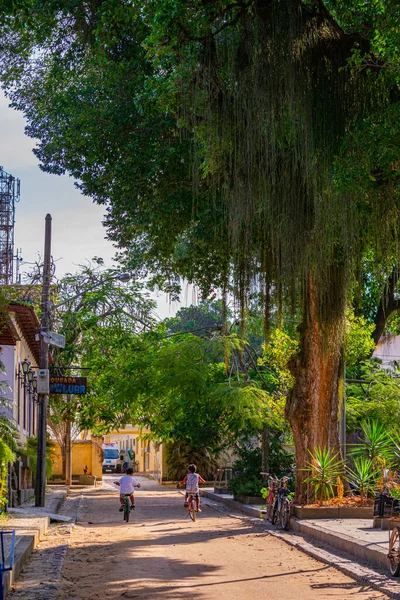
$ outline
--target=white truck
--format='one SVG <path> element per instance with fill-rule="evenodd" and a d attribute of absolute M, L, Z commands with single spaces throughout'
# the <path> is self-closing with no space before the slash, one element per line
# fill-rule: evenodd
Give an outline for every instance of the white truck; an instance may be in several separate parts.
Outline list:
<path fill-rule="evenodd" d="M 108 471 L 116 472 L 117 467 L 120 463 L 120 456 L 118 447 L 118 443 L 113 443 L 103 443 L 102 446 L 103 455 L 102 472 L 104 473 Z"/>

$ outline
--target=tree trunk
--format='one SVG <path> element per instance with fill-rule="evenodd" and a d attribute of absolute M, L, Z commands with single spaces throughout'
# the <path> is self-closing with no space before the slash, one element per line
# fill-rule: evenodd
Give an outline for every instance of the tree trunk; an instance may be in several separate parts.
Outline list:
<path fill-rule="evenodd" d="M 262 461 L 261 466 L 261 471 L 265 473 L 269 473 L 269 431 L 266 426 L 261 433 L 261 457 Z"/>
<path fill-rule="evenodd" d="M 288 396 L 286 407 L 286 414 L 293 432 L 296 456 L 296 491 L 295 502 L 303 504 L 313 500 L 313 490 L 308 489 L 304 481 L 307 477 L 307 463 L 311 461 L 310 453 L 316 446 L 332 448 L 339 451 L 338 417 L 339 395 L 342 358 L 343 332 L 339 310 L 331 325 L 321 324 L 320 301 L 313 278 L 310 276 L 308 281 L 303 322 L 301 329 L 300 354 L 290 366 L 295 379 L 294 385 Z"/>
<path fill-rule="evenodd" d="M 66 463 L 65 484 L 67 486 L 72 486 L 72 454 L 71 431 L 71 422 L 67 420 L 66 425 L 66 436 L 65 441 L 66 459 Z"/>
<path fill-rule="evenodd" d="M 66 474 L 66 456 L 65 445 L 60 445 L 60 449 L 62 457 L 62 477 L 65 482 Z"/>

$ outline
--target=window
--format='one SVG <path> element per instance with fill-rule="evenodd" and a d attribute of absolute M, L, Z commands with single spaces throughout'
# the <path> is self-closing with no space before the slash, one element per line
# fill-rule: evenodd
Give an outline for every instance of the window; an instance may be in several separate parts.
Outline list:
<path fill-rule="evenodd" d="M 21 387 L 20 370 L 18 371 L 17 382 L 17 423 L 20 424 L 21 401 Z"/>
<path fill-rule="evenodd" d="M 23 429 L 26 430 L 27 428 L 27 396 L 26 389 L 27 388 L 23 387 Z"/>

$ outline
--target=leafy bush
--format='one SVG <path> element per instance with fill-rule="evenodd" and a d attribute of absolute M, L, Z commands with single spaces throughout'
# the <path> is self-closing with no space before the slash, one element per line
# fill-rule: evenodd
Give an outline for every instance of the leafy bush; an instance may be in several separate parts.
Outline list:
<path fill-rule="evenodd" d="M 260 474 L 261 468 L 261 449 L 258 447 L 252 447 L 246 442 L 236 446 L 235 450 L 239 458 L 233 464 L 233 469 L 234 477 L 229 484 L 229 488 L 235 499 L 241 495 L 260 496 L 262 487 L 264 486 L 264 482 Z"/>
<path fill-rule="evenodd" d="M 198 473 L 206 480 L 213 480 L 217 467 L 217 458 L 210 450 L 204 447 L 194 447 L 183 441 L 177 441 L 166 446 L 166 461 L 168 469 L 167 473 L 167 477 L 172 480 L 181 480 L 187 472 L 188 465 L 192 463 L 196 464 Z"/>
<path fill-rule="evenodd" d="M 262 488 L 265 486 L 265 482 L 260 474 L 261 470 L 262 458 L 261 447 L 251 447 L 248 442 L 243 441 L 235 446 L 235 452 L 239 458 L 234 462 L 233 467 L 234 479 L 230 482 L 229 487 L 235 498 L 241 495 L 247 495 L 260 496 Z M 286 473 L 291 466 L 293 461 L 293 456 L 289 454 L 283 449 L 279 434 L 279 432 L 271 429 L 269 441 L 269 471 L 280 477 Z"/>
<path fill-rule="evenodd" d="M 37 438 L 33 437 L 32 438 L 28 438 L 27 442 L 26 447 L 18 451 L 21 454 L 23 454 L 28 456 L 30 460 L 31 469 L 34 479 L 36 476 L 37 454 L 38 441 Z M 52 475 L 52 458 L 54 450 L 55 444 L 47 437 L 46 444 L 46 476 L 49 480 Z"/>
<path fill-rule="evenodd" d="M 5 441 L 4 439 L 0 438 L 0 509 L 2 510 L 6 504 L 8 499 L 8 488 L 7 484 L 8 476 L 8 464 L 14 460 L 14 455 L 11 449 Z"/>

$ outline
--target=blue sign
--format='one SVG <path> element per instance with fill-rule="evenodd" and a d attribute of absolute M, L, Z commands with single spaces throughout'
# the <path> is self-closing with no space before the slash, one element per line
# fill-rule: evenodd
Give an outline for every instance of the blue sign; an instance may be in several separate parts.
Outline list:
<path fill-rule="evenodd" d="M 50 377 L 50 381 L 49 394 L 69 394 L 82 395 L 86 394 L 87 388 L 87 378 L 83 377 Z"/>

